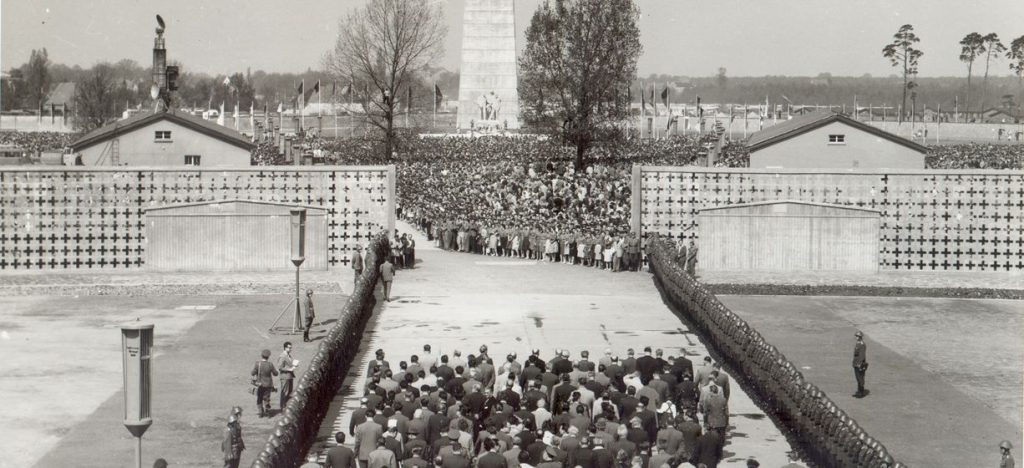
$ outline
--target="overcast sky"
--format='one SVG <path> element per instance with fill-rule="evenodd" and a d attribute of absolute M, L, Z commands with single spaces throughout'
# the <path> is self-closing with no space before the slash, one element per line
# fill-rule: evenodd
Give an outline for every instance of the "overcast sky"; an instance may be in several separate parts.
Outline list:
<path fill-rule="evenodd" d="M 730 76 L 789 75 L 812 76 L 822 72 L 848 76 L 871 75 L 884 76 L 896 72 L 879 53 L 901 24 L 911 23 L 922 40 L 921 76 L 965 76 L 966 66 L 957 60 L 960 39 L 969 32 L 997 32 L 1005 44 L 1024 34 L 1024 0 L 638 0 L 642 15 L 640 23 L 644 51 L 639 63 L 639 74 L 661 73 L 709 77 L 725 66 Z M 147 67 L 150 63 L 155 14 L 160 13 L 169 24 L 166 36 L 170 59 L 180 61 L 188 70 L 220 75 L 252 68 L 286 73 L 320 68 L 322 55 L 331 48 L 338 31 L 337 19 L 366 0 L 3 0 L 0 4 L 0 68 L 7 70 L 26 61 L 32 48 L 47 48 L 52 61 L 87 66 L 97 62 L 130 58 Z M 458 69 L 463 0 L 437 0 L 444 5 L 449 31 L 444 68 Z M 541 0 L 515 0 L 520 48 L 529 18 Z M 993 67 L 993 74 L 1010 74 L 1004 59 Z"/>

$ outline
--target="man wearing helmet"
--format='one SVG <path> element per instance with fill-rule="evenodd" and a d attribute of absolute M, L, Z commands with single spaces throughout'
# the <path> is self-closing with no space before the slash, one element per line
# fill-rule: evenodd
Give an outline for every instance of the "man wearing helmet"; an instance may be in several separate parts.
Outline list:
<path fill-rule="evenodd" d="M 855 376 L 857 383 L 857 391 L 853 396 L 856 398 L 862 398 L 867 395 L 864 386 L 866 370 L 868 366 L 866 359 L 866 345 L 863 339 L 863 334 L 860 330 L 855 333 L 856 340 L 852 365 L 854 369 Z"/>
<path fill-rule="evenodd" d="M 1015 461 L 1011 453 L 1012 445 L 1008 440 L 1003 440 L 999 445 L 1001 452 L 1002 456 L 1000 464 L 1000 468 L 1015 468 Z"/>
<path fill-rule="evenodd" d="M 304 342 L 309 342 L 309 332 L 314 322 L 315 316 L 313 298 L 312 300 L 313 290 L 311 289 L 306 289 L 305 312 L 305 324 L 303 336 Z"/>

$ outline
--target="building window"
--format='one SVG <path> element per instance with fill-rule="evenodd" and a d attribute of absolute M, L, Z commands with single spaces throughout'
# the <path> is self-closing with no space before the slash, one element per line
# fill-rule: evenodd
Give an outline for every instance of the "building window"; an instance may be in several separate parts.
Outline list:
<path fill-rule="evenodd" d="M 845 135 L 843 134 L 830 134 L 829 137 L 829 144 L 845 144 Z"/>
<path fill-rule="evenodd" d="M 171 131 L 155 131 L 155 142 L 171 142 Z"/>
<path fill-rule="evenodd" d="M 185 155 L 185 166 L 200 166 L 200 162 L 201 156 L 199 155 Z"/>

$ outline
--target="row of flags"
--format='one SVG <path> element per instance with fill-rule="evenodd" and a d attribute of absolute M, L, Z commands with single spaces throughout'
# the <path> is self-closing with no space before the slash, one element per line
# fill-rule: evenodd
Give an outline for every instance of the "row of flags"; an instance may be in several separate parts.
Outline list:
<path fill-rule="evenodd" d="M 649 93 L 647 87 L 642 81 L 640 85 L 641 93 L 641 116 L 646 115 L 648 102 L 651 106 L 654 117 L 659 117 L 659 111 L 657 101 L 655 96 L 656 90 L 656 84 L 650 84 Z M 668 112 L 668 116 L 672 116 L 673 112 L 670 103 L 672 88 L 666 83 L 660 94 L 660 98 L 663 106 Z M 696 98 L 696 105 L 699 117 L 703 117 L 704 110 L 701 104 L 701 99 L 698 95 Z M 631 88 L 627 88 L 628 93 L 628 102 L 632 103 Z"/>
<path fill-rule="evenodd" d="M 341 97 L 348 98 L 350 103 L 355 96 L 356 82 L 352 81 L 342 86 L 340 95 L 337 91 L 337 81 L 332 81 L 330 97 Z M 444 96 L 437 83 L 433 83 L 433 101 L 435 110 L 443 101 Z M 304 91 L 304 81 L 301 81 L 296 91 L 296 98 L 301 108 L 306 106 L 306 94 Z M 320 99 L 321 83 L 319 79 L 314 84 L 310 96 L 317 95 L 318 100 Z M 413 101 L 413 88 L 410 86 L 406 88 L 407 94 L 407 104 Z M 369 85 L 364 83 L 362 96 L 366 99 L 370 94 Z M 386 89 L 381 97 L 384 102 L 388 102 L 391 99 Z M 407 105 L 406 110 L 410 107 Z"/>

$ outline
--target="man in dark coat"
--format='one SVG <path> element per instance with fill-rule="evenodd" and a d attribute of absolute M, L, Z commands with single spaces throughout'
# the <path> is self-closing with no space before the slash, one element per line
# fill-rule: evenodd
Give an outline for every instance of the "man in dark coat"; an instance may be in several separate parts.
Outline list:
<path fill-rule="evenodd" d="M 860 398 L 866 396 L 866 391 L 864 387 L 866 370 L 868 366 L 866 359 L 866 344 L 863 340 L 863 334 L 860 330 L 855 333 L 856 340 L 852 364 L 854 369 L 855 376 L 857 384 L 857 390 L 853 397 Z"/>
<path fill-rule="evenodd" d="M 593 439 L 593 443 L 591 468 L 613 468 L 615 461 L 615 455 L 609 450 L 604 447 L 604 441 L 598 437 Z"/>
<path fill-rule="evenodd" d="M 553 388 L 551 397 L 552 407 L 555 414 L 559 414 L 561 411 L 561 402 L 568 402 L 572 393 L 576 388 L 570 381 L 569 374 L 561 374 L 561 383 Z"/>
<path fill-rule="evenodd" d="M 693 368 L 692 361 L 685 357 L 685 355 L 681 355 L 676 357 L 670 368 L 670 373 L 676 376 L 677 382 L 682 380 L 683 375 L 687 373 L 693 376 Z"/>
<path fill-rule="evenodd" d="M 636 370 L 639 371 L 642 383 L 647 384 L 651 379 L 653 375 L 656 371 L 660 371 L 657 359 L 652 354 L 652 350 L 649 346 L 644 348 L 644 355 L 637 359 L 636 364 Z"/>
<path fill-rule="evenodd" d="M 682 434 L 682 444 L 678 452 L 679 456 L 685 459 L 689 459 L 696 447 L 698 439 L 702 434 L 702 430 L 700 425 L 697 421 L 697 415 L 695 410 L 688 410 L 686 417 L 680 416 L 680 420 L 677 424 L 677 428 Z"/>
<path fill-rule="evenodd" d="M 697 262 L 698 249 L 693 240 L 691 239 L 687 250 L 686 267 L 687 274 L 691 276 L 695 276 L 695 269 Z"/>
<path fill-rule="evenodd" d="M 343 432 L 336 432 L 335 437 L 337 445 L 328 450 L 326 456 L 325 468 L 356 468 L 356 462 L 355 455 L 352 449 L 343 445 L 346 437 Z"/>
<path fill-rule="evenodd" d="M 508 468 L 507 460 L 498 451 L 498 442 L 494 439 L 488 438 L 483 441 L 484 454 L 478 458 L 476 468 Z"/>
<path fill-rule="evenodd" d="M 362 275 L 364 268 L 364 261 L 361 253 L 361 249 L 362 249 L 360 245 L 356 245 L 353 250 L 351 258 L 351 263 L 354 274 L 354 284 L 357 284 L 359 279 Z"/>
<path fill-rule="evenodd" d="M 709 427 L 705 427 L 704 433 L 697 439 L 693 452 L 688 461 L 695 466 L 703 464 L 708 468 L 716 468 L 722 457 L 722 441 L 718 432 L 710 429 Z"/>
<path fill-rule="evenodd" d="M 304 305 L 305 313 L 305 325 L 303 335 L 304 342 L 309 342 L 309 332 L 314 322 L 315 318 L 314 304 L 312 299 L 313 291 L 312 289 L 306 289 L 306 297 Z"/>

